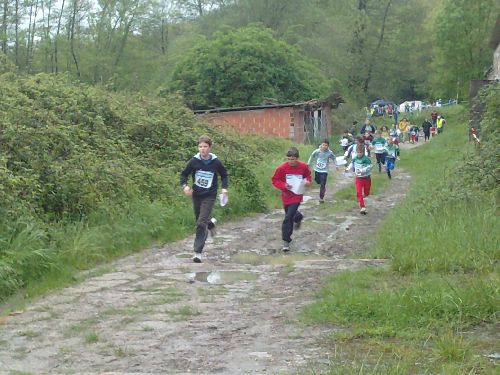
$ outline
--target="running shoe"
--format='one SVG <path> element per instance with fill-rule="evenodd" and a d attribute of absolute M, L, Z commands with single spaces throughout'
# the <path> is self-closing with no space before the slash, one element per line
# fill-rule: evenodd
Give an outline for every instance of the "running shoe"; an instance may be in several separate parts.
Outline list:
<path fill-rule="evenodd" d="M 202 263 L 202 253 L 197 253 L 195 252 L 192 259 L 194 263 Z"/>

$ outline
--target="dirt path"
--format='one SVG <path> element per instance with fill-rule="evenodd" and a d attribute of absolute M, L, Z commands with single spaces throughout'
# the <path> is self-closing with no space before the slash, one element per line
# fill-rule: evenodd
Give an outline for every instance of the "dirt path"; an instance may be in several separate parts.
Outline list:
<path fill-rule="evenodd" d="M 280 228 L 283 215 L 281 210 L 221 225 L 215 239 L 209 239 L 206 248 L 207 260 L 201 264 L 193 264 L 190 257 L 193 237 L 161 247 L 149 249 L 111 264 L 107 274 L 90 277 L 80 284 L 54 293 L 34 303 L 21 314 L 10 318 L 0 325 L 0 374 L 9 374 L 19 371 L 36 374 L 122 374 L 126 373 L 161 374 L 283 374 L 300 373 L 305 368 L 318 368 L 327 364 L 329 355 L 321 343 L 336 327 L 305 327 L 297 323 L 297 315 L 301 307 L 312 301 L 315 292 L 320 288 L 322 277 L 337 271 L 384 264 L 383 260 L 358 259 L 371 244 L 371 236 L 388 210 L 403 198 L 411 177 L 397 168 L 387 194 L 371 197 L 368 204 L 379 208 L 379 215 L 360 216 L 357 209 L 331 214 L 336 190 L 353 183 L 339 174 L 330 178 L 325 204 L 320 206 L 317 200 L 317 189 L 311 189 L 301 210 L 306 215 L 302 228 L 294 234 L 291 254 L 281 254 Z"/>

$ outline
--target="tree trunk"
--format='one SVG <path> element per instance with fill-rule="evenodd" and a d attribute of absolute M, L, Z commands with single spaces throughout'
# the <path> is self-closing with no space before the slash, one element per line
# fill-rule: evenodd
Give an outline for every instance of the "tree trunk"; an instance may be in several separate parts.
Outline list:
<path fill-rule="evenodd" d="M 384 14 L 383 19 L 381 30 L 378 41 L 377 46 L 373 54 L 371 59 L 369 59 L 368 71 L 363 86 L 363 92 L 366 94 L 368 91 L 369 85 L 372 78 L 373 67 L 376 60 L 376 55 L 377 55 L 383 41 L 388 13 L 392 0 L 389 0 L 386 6 Z"/>
<path fill-rule="evenodd" d="M 92 77 L 93 83 L 102 82 L 103 78 L 103 75 L 101 71 L 101 65 L 100 60 L 102 53 L 109 53 L 109 40 L 110 36 L 108 35 L 108 40 L 106 41 L 105 35 L 106 23 L 110 15 L 108 8 L 110 8 L 111 3 L 107 2 L 102 5 L 101 10 L 97 19 L 95 27 L 96 28 L 95 35 L 94 47 L 95 53 L 95 63 L 92 70 L 93 78 Z"/>
<path fill-rule="evenodd" d="M 361 88 L 364 80 L 363 78 L 365 69 L 363 53 L 365 49 L 365 42 L 366 34 L 365 36 L 366 24 L 366 11 L 368 0 L 358 0 L 358 16 L 356 21 L 351 44 L 349 48 L 349 52 L 352 56 L 354 63 L 354 65 L 349 73 L 348 88 Z"/>
<path fill-rule="evenodd" d="M 358 9 L 359 11 L 366 10 L 367 6 L 368 0 L 359 0 L 358 3 Z"/>
<path fill-rule="evenodd" d="M 168 22 L 162 16 L 161 23 L 161 54 L 164 55 L 165 55 L 167 50 L 168 36 L 168 31 L 169 33 L 168 26 Z"/>
<path fill-rule="evenodd" d="M 34 48 L 34 39 L 36 28 L 36 21 L 38 10 L 38 0 L 33 0 L 30 5 L 29 25 L 27 39 L 26 62 L 26 70 L 29 74 L 32 69 L 33 54 Z"/>
<path fill-rule="evenodd" d="M 56 35 L 54 41 L 54 65 L 53 70 L 57 75 L 58 71 L 58 40 L 60 32 L 61 26 L 61 22 L 64 8 L 65 4 L 65 0 L 62 0 L 62 3 L 58 20 Z"/>
<path fill-rule="evenodd" d="M 136 0 L 134 4 L 134 8 L 130 16 L 126 21 L 124 29 L 113 64 L 116 67 L 119 63 L 123 54 L 129 35 L 131 26 L 132 26 L 136 19 L 139 5 L 139 0 Z"/>
<path fill-rule="evenodd" d="M 15 45 L 14 49 L 15 55 L 15 61 L 16 67 L 19 67 L 19 0 L 15 0 Z"/>
<path fill-rule="evenodd" d="M 4 54 L 7 54 L 7 24 L 8 4 L 8 0 L 4 0 L 3 5 L 3 9 L 2 26 L 1 31 L 2 35 L 1 50 Z"/>
<path fill-rule="evenodd" d="M 78 10 L 78 0 L 73 0 L 73 7 L 70 22 L 69 40 L 70 42 L 70 51 L 76 70 L 77 77 L 80 78 L 81 76 L 78 60 L 75 51 L 74 47 L 74 43 L 75 39 L 74 40 L 75 31 L 76 17 Z"/>
<path fill-rule="evenodd" d="M 45 34 L 44 32 L 45 38 L 45 72 L 48 72 L 50 68 L 50 72 L 53 73 L 52 62 L 52 51 L 51 28 L 51 16 L 52 4 L 52 0 L 49 0 L 47 8 L 48 8 L 47 18 L 47 22 L 45 28 Z M 44 9 L 42 6 L 42 10 Z M 50 63 L 50 67 L 49 69 L 49 65 Z"/>

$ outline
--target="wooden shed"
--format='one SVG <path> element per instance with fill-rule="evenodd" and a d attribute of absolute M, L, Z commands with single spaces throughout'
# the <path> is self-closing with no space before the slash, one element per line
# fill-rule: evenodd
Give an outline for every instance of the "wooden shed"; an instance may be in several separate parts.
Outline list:
<path fill-rule="evenodd" d="M 339 105 L 343 100 L 337 93 L 324 100 L 313 100 L 302 102 L 279 104 L 268 102 L 258 106 L 235 107 L 229 108 L 219 108 L 195 111 L 204 121 L 221 126 L 233 127 L 239 133 L 255 133 L 260 135 L 287 138 L 299 143 L 311 142 L 330 137 L 332 132 L 331 110 Z"/>

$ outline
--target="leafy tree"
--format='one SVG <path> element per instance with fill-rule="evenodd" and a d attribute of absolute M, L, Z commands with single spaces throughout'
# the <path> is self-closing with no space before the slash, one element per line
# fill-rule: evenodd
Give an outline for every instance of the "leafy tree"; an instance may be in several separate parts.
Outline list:
<path fill-rule="evenodd" d="M 433 23 L 434 47 L 434 57 L 432 63 L 432 73 L 428 85 L 437 97 L 453 97 L 458 94 L 462 98 L 468 96 L 469 80 L 474 79 L 483 79 L 485 68 L 491 64 L 491 51 L 488 44 L 496 17 L 500 11 L 500 3 L 494 0 L 478 0 L 474 1 L 460 0 L 445 0 L 442 7 L 437 13 Z"/>
<path fill-rule="evenodd" d="M 271 30 L 254 25 L 239 29 L 228 29 L 216 33 L 213 40 L 203 40 L 195 45 L 177 64 L 170 85 L 171 90 L 182 91 L 189 106 L 198 109 L 202 108 L 253 105 L 261 104 L 265 98 L 271 98 L 280 102 L 307 100 L 327 95 L 329 87 L 328 83 L 313 62 L 302 56 L 297 49 L 273 37 Z"/>
<path fill-rule="evenodd" d="M 364 95 L 368 100 L 383 97 L 398 100 L 425 96 L 422 89 L 429 72 L 425 67 L 429 64 L 432 46 L 428 31 L 429 15 L 436 6 L 435 2 L 424 0 L 387 0 L 381 1 L 359 0 L 356 11 L 353 16 L 352 37 L 348 50 L 350 60 L 348 64 L 348 85 L 352 92 L 361 99 Z"/>
<path fill-rule="evenodd" d="M 185 17 L 196 17 L 203 16 L 205 13 L 215 9 L 229 5 L 233 0 L 174 0 L 181 14 Z"/>

